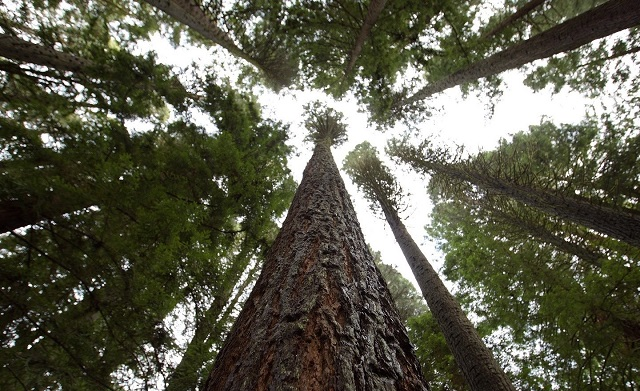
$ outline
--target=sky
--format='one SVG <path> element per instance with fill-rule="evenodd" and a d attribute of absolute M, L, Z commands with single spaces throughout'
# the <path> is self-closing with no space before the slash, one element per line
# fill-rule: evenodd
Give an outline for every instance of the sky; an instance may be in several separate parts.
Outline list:
<path fill-rule="evenodd" d="M 562 91 L 554 96 L 549 89 L 535 93 L 523 84 L 524 74 L 515 70 L 503 73 L 504 87 L 503 95 L 495 103 L 493 115 L 487 108 L 487 98 L 480 98 L 472 93 L 465 98 L 458 87 L 451 88 L 430 99 L 430 106 L 435 108 L 430 118 L 417 125 L 421 136 L 434 136 L 448 146 L 463 145 L 468 152 L 491 149 L 503 138 L 537 124 L 546 119 L 558 124 L 580 122 L 584 117 L 590 102 L 580 94 Z M 367 141 L 383 152 L 387 141 L 393 137 L 402 135 L 405 130 L 401 125 L 382 133 L 367 125 L 367 115 L 359 110 L 356 98 L 348 96 L 339 101 L 326 97 L 321 91 L 299 91 L 284 89 L 277 93 L 261 87 L 254 90 L 263 111 L 263 117 L 282 121 L 290 125 L 290 144 L 296 148 L 296 155 L 290 158 L 289 167 L 297 183 L 301 180 L 303 171 L 312 153 L 312 146 L 303 142 L 307 132 L 303 125 L 305 104 L 318 100 L 344 114 L 348 132 L 348 142 L 332 150 L 336 163 L 341 168 L 344 157 L 359 143 Z M 410 233 L 437 271 L 441 267 L 444 255 L 438 251 L 432 239 L 426 237 L 424 226 L 429 223 L 430 201 L 426 191 L 427 180 L 404 167 L 397 167 L 387 158 L 387 164 L 393 171 L 407 195 L 406 202 L 408 208 L 401 216 Z M 383 262 L 393 265 L 419 289 L 410 269 L 387 224 L 381 216 L 372 212 L 368 203 L 346 174 L 341 172 L 342 176 L 355 207 L 359 222 L 367 241 L 375 251 L 381 252 Z M 198 48 L 182 45 L 177 48 L 172 47 L 167 40 L 158 36 L 146 45 L 138 47 L 141 52 L 152 50 L 157 53 L 160 61 L 187 70 L 192 63 L 203 64 L 222 63 L 214 69 L 237 70 L 238 66 L 219 48 Z"/>
<path fill-rule="evenodd" d="M 504 93 L 496 105 L 492 116 L 486 106 L 486 98 L 481 99 L 474 95 L 463 98 L 459 88 L 452 88 L 432 99 L 433 106 L 439 109 L 427 120 L 419 125 L 420 135 L 425 137 L 433 135 L 447 145 L 464 145 L 467 151 L 472 152 L 494 148 L 500 139 L 539 123 L 545 118 L 556 123 L 578 123 L 585 117 L 588 102 L 581 94 L 562 92 L 554 96 L 549 90 L 535 93 L 522 83 L 523 77 L 518 70 L 504 73 L 506 84 Z M 284 92 L 279 94 L 264 92 L 259 96 L 264 114 L 291 124 L 291 137 L 299 155 L 292 158 L 289 165 L 296 181 L 300 182 L 304 168 L 311 156 L 312 147 L 301 142 L 307 132 L 301 123 L 304 117 L 303 104 L 319 99 L 327 99 L 319 92 Z M 400 184 L 409 195 L 406 200 L 408 207 L 402 216 L 410 233 L 437 271 L 442 264 L 443 256 L 437 249 L 433 241 L 425 236 L 424 226 L 429 223 L 430 201 L 426 191 L 426 180 L 406 168 L 397 167 L 387 159 L 387 165 L 392 168 Z M 381 252 L 383 262 L 393 265 L 419 289 L 410 269 L 387 224 L 381 216 L 372 212 L 368 204 L 346 173 L 341 173 L 354 205 L 365 238 L 375 251 Z M 382 152 L 388 140 L 394 136 L 400 136 L 405 128 L 399 127 L 382 133 L 368 126 L 366 114 L 358 112 L 358 105 L 354 98 L 346 98 L 341 101 L 326 100 L 327 105 L 343 113 L 347 124 L 349 140 L 344 144 L 332 150 L 338 167 L 342 167 L 343 158 L 359 143 L 367 140 Z"/>

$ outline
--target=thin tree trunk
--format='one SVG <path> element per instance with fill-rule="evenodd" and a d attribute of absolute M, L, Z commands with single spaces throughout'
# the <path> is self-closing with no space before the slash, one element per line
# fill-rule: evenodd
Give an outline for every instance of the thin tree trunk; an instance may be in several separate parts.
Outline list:
<path fill-rule="evenodd" d="M 87 68 L 94 66 L 93 62 L 71 54 L 62 52 L 46 46 L 32 43 L 11 35 L 5 34 L 0 34 L 0 56 L 18 61 L 51 67 L 62 71 L 79 72 L 86 72 Z"/>
<path fill-rule="evenodd" d="M 361 52 L 365 42 L 383 9 L 386 4 L 387 0 L 371 0 L 367 10 L 367 14 L 357 38 L 351 51 L 350 51 L 348 60 L 344 72 L 345 77 L 351 73 L 355 65 L 355 63 Z"/>
<path fill-rule="evenodd" d="M 616 209 L 602 205 L 598 205 L 583 199 L 554 193 L 546 190 L 520 185 L 501 178 L 491 176 L 480 171 L 469 168 L 463 168 L 456 165 L 425 161 L 415 161 L 400 154 L 396 154 L 420 171 L 427 172 L 432 171 L 441 173 L 455 179 L 469 182 L 495 194 L 508 196 L 515 200 L 548 214 L 579 224 L 636 247 L 640 247 L 640 217 L 630 211 Z"/>
<path fill-rule="evenodd" d="M 600 268 L 602 264 L 603 255 L 597 252 L 575 243 L 568 241 L 564 238 L 555 234 L 544 227 L 540 225 L 536 225 L 521 219 L 511 217 L 509 219 L 515 219 L 511 222 L 516 227 L 522 227 L 522 228 L 540 241 L 554 246 L 559 250 L 567 254 L 576 256 L 583 261 L 593 266 Z"/>
<path fill-rule="evenodd" d="M 516 68 L 536 60 L 546 58 L 556 54 L 573 50 L 592 41 L 640 24 L 640 2 L 636 0 L 611 0 L 606 3 L 566 21 L 523 42 L 477 62 L 423 88 L 411 96 L 395 104 L 396 109 L 419 101 L 452 87 L 494 75 L 510 69 Z"/>
<path fill-rule="evenodd" d="M 528 14 L 536 8 L 545 3 L 546 0 L 530 0 L 512 14 L 503 20 L 490 30 L 482 35 L 483 38 L 489 38 L 503 31 L 504 29 Z"/>
<path fill-rule="evenodd" d="M 205 387 L 206 391 L 239 390 L 427 390 L 409 340 L 382 277 L 376 268 L 364 240 L 352 205 L 327 144 L 320 142 L 316 147 L 282 228 L 268 255 L 261 274 L 218 357 Z"/>
<path fill-rule="evenodd" d="M 263 67 L 252 57 L 236 45 L 226 32 L 219 28 L 216 24 L 202 9 L 198 3 L 193 0 L 143 0 L 147 3 L 163 12 L 196 31 L 204 37 L 221 46 L 235 56 L 243 59 L 263 71 Z"/>
<path fill-rule="evenodd" d="M 225 327 L 240 298 L 249 284 L 254 281 L 254 276 L 259 269 L 259 265 L 255 265 L 241 284 L 225 291 L 216 296 L 209 307 L 197 322 L 195 331 L 179 363 L 173 372 L 164 391 L 180 391 L 188 389 L 201 389 L 200 375 L 204 360 L 211 355 L 211 348 L 216 344 L 220 344 Z M 237 281 L 244 270 L 241 266 L 245 262 L 239 262 L 236 256 L 231 270 L 226 274 L 225 281 L 233 277 Z M 237 293 L 231 299 L 232 291 Z M 246 256 L 246 252 L 241 252 L 241 256 Z"/>
<path fill-rule="evenodd" d="M 52 195 L 50 199 L 40 205 L 36 200 L 19 200 L 21 201 L 6 200 L 0 201 L 0 234 L 5 233 L 23 227 L 33 225 L 44 219 L 50 219 L 61 216 L 65 213 L 69 213 L 86 208 L 93 204 L 90 202 L 77 202 L 73 206 L 58 197 Z"/>
<path fill-rule="evenodd" d="M 445 337 L 447 344 L 451 350 L 458 365 L 472 391 L 497 391 L 504 390 L 515 391 L 514 387 L 478 334 L 475 328 L 462 310 L 456 299 L 450 293 L 438 275 L 412 238 L 401 221 L 395 209 L 378 197 L 378 199 L 386 218 L 403 253 L 408 262 L 431 311 Z"/>

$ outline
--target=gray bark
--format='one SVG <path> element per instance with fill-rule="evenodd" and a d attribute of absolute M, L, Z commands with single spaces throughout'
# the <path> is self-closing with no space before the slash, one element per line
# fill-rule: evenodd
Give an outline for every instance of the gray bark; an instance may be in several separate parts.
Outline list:
<path fill-rule="evenodd" d="M 516 391 L 505 373 L 495 360 L 490 350 L 486 346 L 456 300 L 443 283 L 438 275 L 412 238 L 401 221 L 395 209 L 382 199 L 378 199 L 388 222 L 400 247 L 408 262 L 431 311 L 445 337 L 446 342 L 453 354 L 455 359 L 469 386 L 472 391 Z"/>
<path fill-rule="evenodd" d="M 640 24 L 640 2 L 636 0 L 611 0 L 606 3 L 566 21 L 523 42 L 470 65 L 440 80 L 426 86 L 414 94 L 395 105 L 396 109 L 419 101 L 452 87 L 487 77 L 495 75 L 507 70 L 516 68 L 539 59 L 543 59 L 561 53 L 576 49 L 592 41 Z"/>
<path fill-rule="evenodd" d="M 365 42 L 383 9 L 386 4 L 387 0 L 371 0 L 367 10 L 367 14 L 357 38 L 351 51 L 350 50 L 348 61 L 344 71 L 345 77 L 353 70 L 356 61 L 361 52 Z"/>
<path fill-rule="evenodd" d="M 261 274 L 218 357 L 205 387 L 206 391 L 241 390 L 427 390 L 410 343 L 387 288 L 367 248 L 352 205 L 328 146 L 319 142 L 307 167 L 284 224 L 266 260 Z"/>
<path fill-rule="evenodd" d="M 13 60 L 51 67 L 62 71 L 79 72 L 86 72 L 87 68 L 95 65 L 90 61 L 69 53 L 61 52 L 52 48 L 38 44 L 32 43 L 11 35 L 5 34 L 0 34 L 0 56 Z"/>

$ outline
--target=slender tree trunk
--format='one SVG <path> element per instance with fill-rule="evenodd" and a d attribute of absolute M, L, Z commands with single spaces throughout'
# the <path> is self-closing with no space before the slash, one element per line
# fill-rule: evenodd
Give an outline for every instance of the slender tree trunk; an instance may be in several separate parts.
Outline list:
<path fill-rule="evenodd" d="M 367 248 L 352 205 L 327 143 L 319 142 L 305 172 L 282 229 L 268 255 L 261 274 L 218 357 L 205 387 L 206 391 L 239 390 L 427 390 L 405 330 L 398 316 L 387 288 Z"/>
<path fill-rule="evenodd" d="M 94 203 L 88 202 L 77 202 L 73 205 L 57 197 L 52 195 L 50 199 L 40 205 L 40 202 L 33 200 L 22 200 L 18 201 L 10 200 L 4 200 L 0 201 L 0 234 L 14 230 L 23 227 L 35 224 L 44 219 L 50 219 L 91 206 Z"/>
<path fill-rule="evenodd" d="M 503 31 L 507 27 L 522 18 L 541 5 L 545 3 L 546 0 L 530 0 L 512 14 L 503 20 L 499 23 L 493 28 L 489 31 L 483 34 L 483 38 L 489 38 Z"/>
<path fill-rule="evenodd" d="M 72 54 L 61 52 L 49 47 L 29 42 L 17 37 L 6 34 L 0 34 L 0 56 L 18 61 L 51 67 L 62 71 L 79 72 L 86 72 L 86 69 L 94 65 L 91 61 L 78 57 Z"/>
<path fill-rule="evenodd" d="M 365 42 L 383 9 L 386 4 L 387 0 L 371 0 L 367 10 L 367 14 L 357 38 L 351 51 L 350 51 L 348 60 L 344 72 L 345 76 L 349 75 L 353 70 L 356 61 L 361 52 Z"/>
<path fill-rule="evenodd" d="M 403 253 L 408 262 L 431 311 L 445 337 L 447 344 L 451 350 L 458 365 L 472 391 L 495 391 L 506 390 L 515 391 L 514 387 L 478 334 L 475 328 L 462 310 L 456 299 L 450 293 L 438 275 L 412 238 L 401 221 L 395 209 L 378 197 L 386 218 Z"/>
<path fill-rule="evenodd" d="M 640 2 L 636 0 L 611 0 L 606 3 L 566 21 L 523 42 L 477 62 L 423 88 L 411 96 L 395 104 L 396 109 L 419 101 L 452 87 L 477 80 L 477 79 L 492 76 L 507 70 L 516 68 L 536 60 L 546 58 L 556 54 L 573 50 L 592 41 L 640 24 Z"/>
<path fill-rule="evenodd" d="M 583 199 L 554 193 L 547 190 L 517 184 L 498 177 L 494 177 L 473 168 L 464 168 L 451 164 L 423 161 L 418 162 L 408 158 L 406 161 L 417 169 L 426 172 L 432 171 L 441 173 L 455 179 L 469 182 L 495 194 L 508 196 L 517 201 L 551 215 L 574 222 L 631 245 L 640 248 L 640 216 L 629 211 L 616 209 L 602 205 L 598 205 Z"/>
<path fill-rule="evenodd" d="M 221 46 L 235 56 L 243 59 L 256 67 L 266 73 L 262 65 L 236 45 L 226 32 L 219 28 L 213 20 L 205 13 L 197 2 L 193 0 L 143 0 L 152 6 L 164 12 L 178 21 L 193 29 L 204 37 Z"/>
<path fill-rule="evenodd" d="M 195 331 L 179 363 L 172 374 L 164 391 L 181 391 L 189 389 L 193 390 L 201 388 L 201 371 L 206 360 L 211 357 L 211 350 L 214 345 L 219 345 L 228 321 L 238 302 L 243 295 L 248 285 L 254 281 L 254 277 L 259 269 L 259 265 L 254 265 L 239 286 L 235 285 L 245 270 L 246 263 L 235 257 L 233 265 L 224 280 L 227 284 L 230 278 L 234 278 L 234 286 L 218 294 L 209 307 L 197 322 Z M 251 255 L 242 250 L 240 257 Z M 231 297 L 234 290 L 236 295 Z"/>
<path fill-rule="evenodd" d="M 499 215 L 502 220 L 516 229 L 521 229 L 526 233 L 537 239 L 541 242 L 551 244 L 559 250 L 567 254 L 576 256 L 583 261 L 593 266 L 600 268 L 602 264 L 603 255 L 591 249 L 567 240 L 551 231 L 542 225 L 526 220 L 522 218 L 504 213 L 496 209 L 492 212 Z"/>

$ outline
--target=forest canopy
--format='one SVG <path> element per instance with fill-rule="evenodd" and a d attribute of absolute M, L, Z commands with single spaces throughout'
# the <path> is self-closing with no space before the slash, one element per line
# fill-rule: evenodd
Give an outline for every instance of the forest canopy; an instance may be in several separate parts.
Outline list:
<path fill-rule="evenodd" d="M 355 134 L 387 145 L 360 144 L 346 159 L 344 171 L 360 189 L 376 214 L 375 195 L 362 182 L 376 182 L 388 193 L 385 213 L 393 209 L 405 220 L 419 195 L 432 207 L 430 214 L 415 216 L 427 242 L 437 245 L 439 272 L 484 341 L 517 389 L 639 390 L 640 384 L 640 195 L 640 4 L 635 0 L 367 1 L 335 0 L 240 0 L 236 1 L 156 0 L 13 0 L 0 4 L 0 388 L 8 390 L 74 390 L 201 389 L 278 233 L 297 186 L 292 173 L 306 126 L 327 128 L 328 135 L 310 135 L 315 142 L 324 138 L 342 142 Z M 440 108 L 456 110 L 454 100 L 438 100 L 450 89 L 460 89 L 463 98 L 480 97 L 490 113 L 512 82 L 506 70 L 535 93 L 555 94 L 571 91 L 591 100 L 583 120 L 575 123 L 555 123 L 551 117 L 512 130 L 492 148 L 480 151 L 444 143 L 428 120 Z M 376 259 L 432 390 L 469 389 L 433 315 L 411 283 L 377 253 Z M 260 95 L 271 96 L 323 95 L 330 106 L 310 105 L 322 113 L 292 124 L 282 119 L 287 107 L 267 107 Z M 357 127 L 342 125 L 350 114 L 340 112 L 347 101 L 367 116 Z M 420 180 L 412 184 L 402 182 L 407 171 Z"/>

